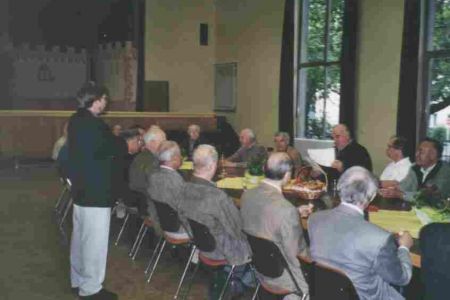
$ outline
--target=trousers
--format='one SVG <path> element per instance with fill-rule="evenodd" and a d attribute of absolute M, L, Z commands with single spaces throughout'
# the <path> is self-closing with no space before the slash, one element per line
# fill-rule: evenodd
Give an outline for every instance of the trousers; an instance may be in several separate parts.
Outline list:
<path fill-rule="evenodd" d="M 108 248 L 108 244 L 111 214 L 111 208 L 95 207 L 86 207 L 74 205 L 73 212 L 73 228 L 71 240 L 70 262 L 71 266 L 71 287 L 79 289 L 79 296 L 88 296 L 96 293 L 101 290 L 105 276 Z"/>

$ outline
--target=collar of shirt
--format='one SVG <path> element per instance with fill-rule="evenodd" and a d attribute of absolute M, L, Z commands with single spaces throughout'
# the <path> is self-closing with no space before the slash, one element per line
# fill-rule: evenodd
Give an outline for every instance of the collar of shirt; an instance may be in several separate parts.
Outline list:
<path fill-rule="evenodd" d="M 281 187 L 278 185 L 277 185 L 269 180 L 265 179 L 264 180 L 263 178 L 262 183 L 264 183 L 274 188 L 281 193 L 282 193 Z"/>
<path fill-rule="evenodd" d="M 164 165 L 160 165 L 161 168 L 167 169 L 173 171 L 174 171 L 176 170 L 168 166 Z"/>
<path fill-rule="evenodd" d="M 394 162 L 394 165 L 398 166 L 399 165 L 410 164 L 410 162 L 409 157 L 406 157 L 396 162 Z"/>
<path fill-rule="evenodd" d="M 363 217 L 364 215 L 363 209 L 362 211 L 358 206 L 348 203 L 344 202 L 341 202 L 341 205 L 343 205 L 352 209 L 356 211 L 362 215 Z"/>
<path fill-rule="evenodd" d="M 420 170 L 422 172 L 423 176 L 422 182 L 424 182 L 429 173 L 431 172 L 436 165 L 437 164 L 435 164 L 431 166 L 426 169 L 425 169 L 421 167 Z"/>

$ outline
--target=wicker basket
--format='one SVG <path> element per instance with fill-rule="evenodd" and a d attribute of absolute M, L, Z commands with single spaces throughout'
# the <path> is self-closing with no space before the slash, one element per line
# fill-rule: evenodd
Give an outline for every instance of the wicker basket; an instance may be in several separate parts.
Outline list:
<path fill-rule="evenodd" d="M 295 187 L 292 188 L 292 191 L 296 192 L 299 196 L 301 199 L 310 200 L 316 200 L 320 198 L 327 190 L 328 184 L 328 179 L 326 173 L 323 173 L 323 174 L 325 178 L 325 186 L 321 189 L 316 189 L 314 190 L 299 186 Z M 297 171 L 297 175 L 296 179 L 297 179 L 301 176 L 303 176 L 306 174 L 310 175 L 312 168 L 310 167 L 302 167 Z"/>

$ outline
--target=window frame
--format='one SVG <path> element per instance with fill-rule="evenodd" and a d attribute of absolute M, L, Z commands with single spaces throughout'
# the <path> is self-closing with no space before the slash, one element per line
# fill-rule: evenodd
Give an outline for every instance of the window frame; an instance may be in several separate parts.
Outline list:
<path fill-rule="evenodd" d="M 308 47 L 306 42 L 308 26 L 308 17 L 310 0 L 298 0 L 296 3 L 296 8 L 295 28 L 296 32 L 294 68 L 295 68 L 294 85 L 295 102 L 294 131 L 296 138 L 313 139 L 306 136 L 307 122 L 307 113 L 306 106 L 309 100 L 304 96 L 307 91 L 304 90 L 306 83 L 302 82 L 303 78 L 301 75 L 302 69 L 314 67 L 324 67 L 324 94 L 328 95 L 329 80 L 328 71 L 330 67 L 337 66 L 342 77 L 342 61 L 345 14 L 346 1 L 342 0 L 341 46 L 339 59 L 335 60 L 329 59 L 330 45 L 330 34 L 332 14 L 332 0 L 325 0 L 325 21 L 323 41 L 324 45 L 322 60 L 307 61 L 305 57 L 307 53 L 303 49 Z M 326 96 L 324 100 L 324 108 L 322 118 L 322 129 L 325 129 L 326 115 L 326 107 L 330 97 Z M 340 92 L 339 115 L 339 120 L 342 107 L 342 103 L 341 98 L 342 92 Z M 325 131 L 322 131 L 320 139 L 327 140 Z"/>

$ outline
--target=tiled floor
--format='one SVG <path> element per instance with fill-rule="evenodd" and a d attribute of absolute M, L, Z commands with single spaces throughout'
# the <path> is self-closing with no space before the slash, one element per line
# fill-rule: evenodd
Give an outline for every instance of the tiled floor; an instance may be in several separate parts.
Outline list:
<path fill-rule="evenodd" d="M 53 207 L 60 191 L 60 186 L 55 173 L 51 168 L 38 166 L 20 168 L 19 171 L 0 169 L 0 299 L 22 300 L 20 299 L 47 300 L 54 299 L 60 300 L 77 298 L 70 293 L 69 268 L 69 248 L 57 228 L 53 212 Z M 105 287 L 118 293 L 121 299 L 172 299 L 177 284 L 184 265 L 168 255 L 162 261 L 150 285 L 146 284 L 143 272 L 150 254 L 148 249 L 141 252 L 136 261 L 132 262 L 127 255 L 130 245 L 131 236 L 126 234 L 118 247 L 111 245 L 108 260 L 108 264 Z M 207 299 L 207 273 L 200 272 L 191 290 L 189 299 Z M 114 219 L 112 237 L 115 237 L 119 223 Z"/>

